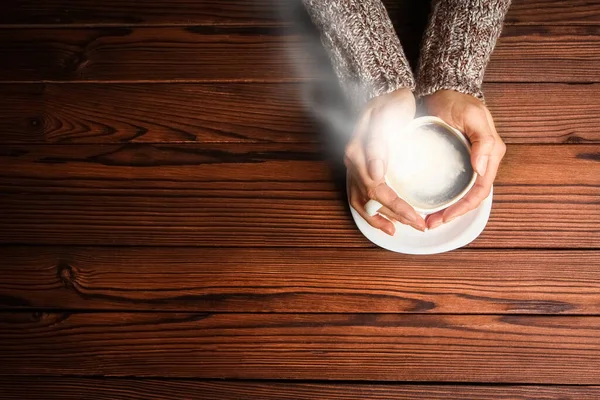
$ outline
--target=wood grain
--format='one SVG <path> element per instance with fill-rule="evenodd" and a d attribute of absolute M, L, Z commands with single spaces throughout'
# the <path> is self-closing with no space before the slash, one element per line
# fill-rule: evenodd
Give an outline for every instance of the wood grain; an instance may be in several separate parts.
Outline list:
<path fill-rule="evenodd" d="M 465 382 L 599 384 L 597 371 L 600 367 L 600 317 L 482 316 L 363 314 L 226 314 L 172 313 L 59 313 L 0 314 L 0 374 L 23 375 L 31 374 L 48 375 L 64 374 L 126 376 L 256 379 L 294 379 Z"/>
<path fill-rule="evenodd" d="M 485 73 L 485 79 L 491 82 L 600 82 L 600 25 L 577 26 L 506 26 L 497 44 Z"/>
<path fill-rule="evenodd" d="M 269 0 L 196 0 L 137 0 L 133 2 L 124 2 L 116 0 L 88 0 L 84 1 L 70 0 L 49 0 L 42 2 L 31 0 L 12 0 L 0 19 L 0 23 L 9 25 L 18 24 L 166 24 L 204 24 L 208 25 L 237 24 L 261 25 L 279 23 L 280 17 L 276 5 L 277 1 Z M 282 3 L 290 0 L 278 0 Z"/>
<path fill-rule="evenodd" d="M 269 400 L 312 400 L 316 399 L 375 400 L 384 399 L 413 400 L 419 398 L 426 398 L 430 400 L 493 400 L 497 399 L 528 400 L 571 400 L 592 399 L 600 396 L 600 387 L 593 386 L 489 385 L 446 385 L 374 384 L 305 383 L 240 381 L 198 380 L 193 381 L 185 380 L 174 381 L 155 379 L 130 379 L 51 377 L 0 377 L 0 400 L 20 400 L 30 396 L 47 400 L 87 399 L 92 400 L 106 400 L 123 399 L 134 400 L 151 398 L 156 400 L 177 398 L 192 400 L 233 400 L 246 399 Z"/>
<path fill-rule="evenodd" d="M 137 0 L 134 4 L 113 0 L 87 0 L 83 2 L 75 0 L 47 0 L 43 2 L 32 0 L 11 0 L 0 17 L 0 24 L 136 24 L 235 24 L 260 25 L 281 23 L 281 17 L 276 5 L 283 6 L 292 0 L 229 0 L 225 2 L 217 0 L 201 0 L 197 1 L 183 0 L 160 1 L 154 0 Z M 600 4 L 583 0 L 514 0 L 506 18 L 508 24 L 542 24 L 546 23 L 579 24 L 589 24 L 600 23 Z M 383 0 L 391 15 L 401 15 L 413 10 L 406 1 Z"/>
<path fill-rule="evenodd" d="M 208 81 L 266 81 L 270 82 L 293 81 L 316 78 L 322 74 L 315 67 L 322 51 L 318 40 L 313 42 L 293 28 L 283 27 L 142 27 L 134 28 L 116 27 L 94 28 L 51 28 L 0 29 L 0 52 L 5 56 L 0 71 L 2 81 Z M 487 69 L 486 82 L 600 82 L 600 25 L 576 25 L 572 26 L 506 26 Z M 328 60 L 322 61 L 325 69 L 329 68 Z M 231 54 L 236 54 L 235 62 L 231 62 Z"/>
<path fill-rule="evenodd" d="M 342 189 L 335 185 L 324 155 L 316 151 L 315 144 L 244 144 L 165 145 L 58 145 L 2 146 L 0 154 L 0 208 L 5 213 L 0 230 L 0 242 L 5 244 L 102 245 L 111 244 L 132 245 L 218 246 L 369 247 L 373 246 L 357 231 L 348 212 Z M 487 230 L 470 246 L 493 248 L 535 247 L 564 248 L 596 248 L 600 242 L 600 208 L 598 202 L 600 186 L 598 145 L 553 145 L 547 146 L 511 145 L 496 181 L 495 203 Z"/>
<path fill-rule="evenodd" d="M 506 143 L 569 143 L 596 142 L 600 141 L 600 114 L 596 111 L 600 108 L 595 99 L 600 103 L 600 85 L 594 84 L 577 85 L 563 84 L 534 84 L 488 83 L 483 86 L 486 102 L 493 116 L 497 130 Z"/>
<path fill-rule="evenodd" d="M 29 84 L 11 85 L 0 85 L 0 107 L 4 110 L 0 118 L 1 142 L 95 143 L 130 142 L 313 142 L 319 139 L 309 114 L 303 110 L 302 95 L 303 85 L 293 84 L 220 84 L 109 84 Z"/>
<path fill-rule="evenodd" d="M 250 83 L 244 84 L 0 84 L 0 143 L 117 143 L 121 142 L 158 143 L 258 142 L 315 142 L 323 139 L 322 129 L 311 122 L 316 116 L 307 108 L 312 84 L 273 84 Z M 600 142 L 600 117 L 597 112 L 600 107 L 600 84 L 580 85 L 556 84 L 503 84 L 488 83 L 484 87 L 487 103 L 494 117 L 498 131 L 507 143 L 559 143 Z M 318 110 L 331 109 L 333 105 L 318 104 Z"/>
<path fill-rule="evenodd" d="M 600 5 L 597 1 L 581 0 L 514 0 L 505 19 L 505 24 L 530 24 L 534 25 L 549 24 L 562 24 L 566 25 L 577 24 L 600 24 Z"/>
<path fill-rule="evenodd" d="M 0 308 L 8 309 L 147 310 L 170 310 L 204 312 L 260 312 L 453 313 L 600 314 L 600 251 L 457 251 L 447 254 L 425 257 L 403 255 L 371 249 L 229 249 L 183 248 L 59 248 L 1 247 L 0 252 L 1 268 L 6 278 L 2 284 Z"/>
<path fill-rule="evenodd" d="M 286 51 L 290 48 L 306 54 L 306 44 L 288 28 L 266 27 L 231 27 L 206 26 L 196 27 L 129 28 L 125 27 L 66 29 L 47 28 L 7 29 L 0 30 L 0 48 L 5 60 L 0 67 L 0 76 L 3 81 L 33 81 L 46 80 L 69 81 L 166 81 L 189 80 L 209 81 L 218 80 L 255 80 L 278 81 L 299 79 L 293 74 L 297 67 L 306 69 L 310 64 L 311 58 Z M 237 56 L 233 63 L 232 54 Z"/>

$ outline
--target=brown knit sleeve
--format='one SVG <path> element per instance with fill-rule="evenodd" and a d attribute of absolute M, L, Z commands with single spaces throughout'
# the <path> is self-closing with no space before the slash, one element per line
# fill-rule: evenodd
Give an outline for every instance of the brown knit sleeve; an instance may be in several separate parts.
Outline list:
<path fill-rule="evenodd" d="M 469 94 L 483 100 L 483 95 L 481 87 L 485 70 L 491 54 L 502 29 L 503 20 L 510 4 L 510 0 L 438 0 L 434 2 L 430 19 L 422 46 L 417 82 L 417 96 L 422 97 L 443 89 L 450 89 Z"/>
<path fill-rule="evenodd" d="M 354 105 L 359 107 L 372 98 L 402 88 L 414 89 L 415 81 L 411 70 L 391 21 L 384 6 L 380 0 L 302 0 L 313 22 L 321 32 L 322 41 L 329 54 L 335 71 L 348 98 Z"/>

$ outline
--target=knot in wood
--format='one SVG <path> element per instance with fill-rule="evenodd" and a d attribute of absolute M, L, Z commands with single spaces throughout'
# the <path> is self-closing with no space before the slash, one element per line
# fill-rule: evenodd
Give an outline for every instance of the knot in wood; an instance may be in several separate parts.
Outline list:
<path fill-rule="evenodd" d="M 72 287 L 76 279 L 76 273 L 73 267 L 69 264 L 64 262 L 60 262 L 57 267 L 57 273 L 58 277 L 61 281 L 66 287 Z"/>

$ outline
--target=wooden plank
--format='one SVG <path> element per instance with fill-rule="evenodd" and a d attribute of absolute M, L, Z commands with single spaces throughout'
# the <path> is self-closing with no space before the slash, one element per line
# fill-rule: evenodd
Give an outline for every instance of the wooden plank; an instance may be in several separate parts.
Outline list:
<path fill-rule="evenodd" d="M 4 56 L 5 61 L 0 67 L 0 76 L 3 81 L 33 81 L 46 80 L 69 81 L 139 81 L 150 80 L 159 81 L 190 80 L 210 81 L 217 80 L 265 80 L 269 81 L 296 80 L 294 62 L 299 66 L 306 66 L 311 57 L 292 57 L 294 53 L 287 51 L 288 47 L 306 53 L 305 44 L 287 28 L 265 27 L 228 27 L 207 26 L 201 27 L 127 28 L 123 27 L 102 28 L 28 29 L 0 29 L 0 51 Z M 237 56 L 232 63 L 232 54 Z"/>
<path fill-rule="evenodd" d="M 596 24 L 600 23 L 600 3 L 596 1 L 580 0 L 513 0 L 510 8 L 505 20 L 505 24 L 531 24 L 535 25 L 546 24 L 562 24 L 566 25 L 577 24 Z"/>
<path fill-rule="evenodd" d="M 0 24 L 10 25 L 19 24 L 192 24 L 262 25 L 281 23 L 281 16 L 276 6 L 286 5 L 292 0 L 229 0 L 225 2 L 216 0 L 201 0 L 197 1 L 183 0 L 160 1 L 154 0 L 137 0 L 134 4 L 115 0 L 88 0 L 84 2 L 73 0 L 47 0 L 43 2 L 32 0 L 11 0 L 0 17 Z M 505 21 L 510 24 L 537 24 L 552 23 L 567 24 L 600 23 L 600 7 L 598 3 L 582 0 L 514 0 Z M 415 7 L 410 5 L 410 1 L 383 0 L 392 15 L 399 16 L 414 13 Z"/>
<path fill-rule="evenodd" d="M 276 82 L 315 78 L 321 74 L 315 67 L 315 49 L 321 45 L 310 42 L 293 28 L 279 27 L 197 27 L 142 27 L 134 28 L 116 27 L 94 28 L 28 28 L 0 30 L 0 50 L 5 58 L 0 68 L 1 81 L 192 81 L 261 81 Z M 506 26 L 486 73 L 487 82 L 600 82 L 600 25 L 578 26 Z M 230 61 L 232 53 L 236 55 L 235 62 Z"/>
<path fill-rule="evenodd" d="M 318 142 L 323 135 L 313 123 L 307 102 L 311 84 L 133 84 L 50 84 L 0 84 L 0 143 L 112 143 L 129 142 L 152 143 L 263 142 Z M 489 84 L 484 87 L 487 102 L 494 116 L 498 130 L 507 143 L 549 143 L 600 142 L 600 115 L 596 112 L 600 107 L 600 84 L 579 85 L 557 84 Z"/>
<path fill-rule="evenodd" d="M 506 26 L 498 42 L 485 74 L 486 80 L 491 82 L 600 82 L 600 25 L 583 26 Z"/>
<path fill-rule="evenodd" d="M 274 0 L 201 0 L 197 1 L 189 0 L 137 0 L 133 2 L 124 2 L 116 0 L 87 0 L 83 2 L 75 0 L 48 0 L 41 3 L 34 0 L 12 0 L 0 19 L 0 24 L 12 25 L 19 24 L 152 24 L 164 25 L 181 24 L 232 25 L 243 24 L 259 25 L 280 23 L 280 16 Z M 289 0 L 278 0 L 281 2 Z"/>
<path fill-rule="evenodd" d="M 552 316 L 484 316 L 361 314 L 214 314 L 180 313 L 0 313 L 0 375 L 54 375 L 61 374 L 166 377 L 257 379 L 292 379 L 463 382 L 552 383 L 597 385 L 600 381 L 597 371 L 600 367 L 600 317 Z"/>
<path fill-rule="evenodd" d="M 596 99 L 600 102 L 600 85 L 592 84 L 581 85 L 559 84 L 533 84 L 487 83 L 483 88 L 486 98 L 486 102 L 494 117 L 497 130 L 507 143 L 564 143 L 597 142 L 600 138 L 600 116 L 597 111 L 600 107 Z"/>
<path fill-rule="evenodd" d="M 417 398 L 426 398 L 432 400 L 492 400 L 496 399 L 529 400 L 533 398 L 547 400 L 571 400 L 592 399 L 600 396 L 600 386 L 530 385 L 440 385 L 390 384 L 262 382 L 256 381 L 184 380 L 146 379 L 125 379 L 66 377 L 0 377 L 0 400 L 20 400 L 29 396 L 49 400 L 85 399 L 110 400 L 125 398 L 129 400 L 164 399 L 178 398 L 192 400 L 237 400 L 241 399 L 278 400 L 292 399 L 297 400 L 332 399 L 359 400 L 370 399 L 374 400 L 383 399 L 413 400 Z"/>
<path fill-rule="evenodd" d="M 301 98 L 304 85 L 297 84 L 135 84 L 15 84 L 0 85 L 0 106 L 4 111 L 0 117 L 0 142 L 48 143 L 179 142 L 316 142 L 319 137 L 309 115 L 304 109 Z M 587 138 L 587 133 L 574 133 Z"/>
<path fill-rule="evenodd" d="M 2 146 L 0 153 L 0 207 L 5 213 L 0 229 L 0 244 L 102 245 L 119 243 L 123 245 L 212 246 L 372 247 L 370 243 L 360 235 L 348 213 L 342 187 L 335 185 L 324 154 L 317 152 L 314 144 L 246 144 L 154 145 L 133 144 L 129 145 L 56 145 Z M 600 185 L 598 145 L 555 145 L 547 146 L 511 145 L 496 181 L 495 204 L 486 231 L 470 246 L 490 248 L 537 247 L 562 248 L 596 248 L 600 243 L 600 208 L 598 204 Z"/>
<path fill-rule="evenodd" d="M 61 248 L 1 247 L 0 252 L 1 267 L 5 277 L 0 298 L 0 308 L 10 309 L 145 310 L 169 310 L 203 312 L 254 312 L 457 313 L 600 314 L 600 251 L 460 251 L 429 257 L 410 256 L 370 249 L 217 249 L 195 248 Z"/>

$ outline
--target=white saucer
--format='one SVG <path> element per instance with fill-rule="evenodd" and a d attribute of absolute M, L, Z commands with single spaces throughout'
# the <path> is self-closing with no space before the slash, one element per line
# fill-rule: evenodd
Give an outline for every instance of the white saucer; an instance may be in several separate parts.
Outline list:
<path fill-rule="evenodd" d="M 477 238 L 485 228 L 492 208 L 493 188 L 490 195 L 482 202 L 478 208 L 454 220 L 435 229 L 421 232 L 409 226 L 399 223 L 395 223 L 396 232 L 394 236 L 390 236 L 383 232 L 371 226 L 350 206 L 351 212 L 357 227 L 366 238 L 378 246 L 388 250 L 400 253 L 417 255 L 436 254 L 453 250 L 467 245 Z"/>

